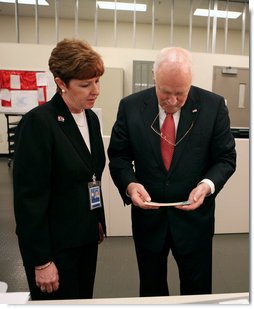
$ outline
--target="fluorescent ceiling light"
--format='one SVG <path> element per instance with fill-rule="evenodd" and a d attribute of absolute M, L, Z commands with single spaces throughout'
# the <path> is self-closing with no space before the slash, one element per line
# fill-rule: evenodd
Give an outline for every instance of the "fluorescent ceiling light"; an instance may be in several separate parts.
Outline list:
<path fill-rule="evenodd" d="M 206 17 L 210 15 L 212 17 L 223 18 L 235 19 L 239 17 L 242 13 L 240 12 L 231 11 L 215 10 L 200 9 L 196 9 L 194 13 L 194 15 L 199 16 L 204 16 Z M 210 11 L 210 14 L 209 13 Z"/>
<path fill-rule="evenodd" d="M 34 5 L 36 4 L 36 0 L 18 0 L 18 4 L 25 4 Z M 42 5 L 47 6 L 49 5 L 47 1 L 45 0 L 38 0 L 38 5 Z M 13 4 L 17 1 L 13 0 L 0 0 L 0 3 L 13 3 Z"/>
<path fill-rule="evenodd" d="M 147 5 L 145 4 L 141 4 L 135 3 L 137 4 L 131 3 L 121 3 L 117 2 L 101 1 L 97 1 L 97 6 L 101 9 L 117 10 L 134 11 L 141 11 L 145 12 L 147 9 Z"/>

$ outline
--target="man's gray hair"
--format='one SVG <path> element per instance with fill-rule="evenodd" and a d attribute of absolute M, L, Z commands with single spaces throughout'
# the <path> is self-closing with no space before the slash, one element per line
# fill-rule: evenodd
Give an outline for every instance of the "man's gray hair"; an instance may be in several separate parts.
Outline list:
<path fill-rule="evenodd" d="M 154 63 L 153 68 L 154 75 L 155 75 L 162 64 L 167 63 L 170 65 L 172 64 L 176 64 L 177 65 L 192 75 L 192 57 L 189 51 L 183 48 L 179 47 L 168 47 L 162 49 L 157 56 L 157 57 Z"/>

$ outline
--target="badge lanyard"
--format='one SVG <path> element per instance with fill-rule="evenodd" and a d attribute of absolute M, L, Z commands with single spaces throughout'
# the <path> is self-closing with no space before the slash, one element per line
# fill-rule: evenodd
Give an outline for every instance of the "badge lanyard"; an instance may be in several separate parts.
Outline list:
<path fill-rule="evenodd" d="M 90 208 L 91 210 L 102 207 L 101 198 L 101 191 L 100 189 L 101 185 L 100 181 L 97 181 L 96 178 L 95 173 L 92 178 L 93 181 L 88 183 L 88 187 L 90 200 Z"/>

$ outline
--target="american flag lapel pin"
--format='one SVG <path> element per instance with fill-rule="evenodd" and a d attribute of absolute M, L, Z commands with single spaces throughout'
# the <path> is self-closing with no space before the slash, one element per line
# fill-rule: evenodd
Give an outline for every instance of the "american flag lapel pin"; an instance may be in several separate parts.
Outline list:
<path fill-rule="evenodd" d="M 65 120 L 65 118 L 63 116 L 59 115 L 58 114 L 57 120 L 60 122 L 64 122 Z"/>

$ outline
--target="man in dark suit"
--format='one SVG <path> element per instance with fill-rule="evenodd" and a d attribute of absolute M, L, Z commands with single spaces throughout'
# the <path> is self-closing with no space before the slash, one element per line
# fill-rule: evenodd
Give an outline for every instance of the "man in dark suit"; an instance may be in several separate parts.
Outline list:
<path fill-rule="evenodd" d="M 116 121 L 113 127 L 108 152 L 110 161 L 109 166 L 112 178 L 120 193 L 125 204 L 132 204 L 132 226 L 140 277 L 140 296 L 160 296 L 169 295 L 167 280 L 167 260 L 170 249 L 179 268 L 181 294 L 210 294 L 212 289 L 212 242 L 214 231 L 215 198 L 229 178 L 235 172 L 236 162 L 235 142 L 231 133 L 229 116 L 223 97 L 191 85 L 192 81 L 192 63 L 190 53 L 182 48 L 165 48 L 159 54 L 153 69 L 155 87 L 131 95 L 121 100 Z M 171 129 L 163 130 L 163 124 L 165 118 L 171 118 Z M 180 205 L 164 207 L 166 203 L 180 202 Z M 167 136 L 170 130 L 174 132 L 173 136 Z M 164 204 L 151 204 L 150 201 Z M 183 205 L 186 200 L 190 205 Z M 169 156 L 173 151 L 173 158 Z"/>
<path fill-rule="evenodd" d="M 96 206 L 92 201 L 93 190 L 101 193 L 99 182 L 105 165 L 105 156 L 99 120 L 95 113 L 91 110 L 99 93 L 99 80 L 104 71 L 104 66 L 101 57 L 85 42 L 78 40 L 65 40 L 59 42 L 53 50 L 49 60 L 49 67 L 54 76 L 57 87 L 57 92 L 50 101 L 37 107 L 25 114 L 18 126 L 15 136 L 15 148 L 13 172 L 14 192 L 14 207 L 19 245 L 30 289 L 32 300 L 62 299 L 73 298 L 92 298 L 96 268 L 98 245 L 103 239 L 106 230 L 102 196 L 96 200 Z"/>

